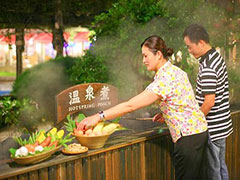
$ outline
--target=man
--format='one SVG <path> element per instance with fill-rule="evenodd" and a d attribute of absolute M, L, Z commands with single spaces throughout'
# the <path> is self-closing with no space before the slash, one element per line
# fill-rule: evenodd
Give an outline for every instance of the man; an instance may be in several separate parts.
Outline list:
<path fill-rule="evenodd" d="M 189 53 L 199 60 L 199 70 L 197 78 L 196 93 L 196 98 L 199 104 L 201 110 L 204 114 L 208 123 L 209 138 L 207 150 L 208 161 L 208 165 L 207 169 L 208 179 L 221 180 L 221 179 L 225 180 L 228 179 L 228 172 L 227 167 L 225 161 L 225 152 L 226 144 L 225 139 L 233 132 L 232 121 L 230 116 L 229 93 L 228 77 L 225 63 L 223 59 L 219 53 L 213 48 L 211 46 L 209 42 L 209 36 L 206 30 L 201 26 L 196 24 L 192 24 L 186 28 L 183 34 L 184 41 L 188 49 Z"/>

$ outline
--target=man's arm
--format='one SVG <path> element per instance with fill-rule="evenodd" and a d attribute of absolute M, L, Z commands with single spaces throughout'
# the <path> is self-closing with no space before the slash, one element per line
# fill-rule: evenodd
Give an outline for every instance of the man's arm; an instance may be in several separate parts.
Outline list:
<path fill-rule="evenodd" d="M 215 94 L 208 94 L 206 95 L 205 96 L 204 101 L 201 107 L 200 108 L 200 109 L 204 114 L 206 117 L 207 115 L 213 106 L 214 106 L 215 102 Z"/>

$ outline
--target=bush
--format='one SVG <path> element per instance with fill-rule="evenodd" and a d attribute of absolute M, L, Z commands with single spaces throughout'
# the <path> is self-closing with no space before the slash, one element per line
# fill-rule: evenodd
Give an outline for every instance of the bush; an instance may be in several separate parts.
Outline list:
<path fill-rule="evenodd" d="M 20 103 L 18 100 L 14 99 L 11 97 L 3 97 L 0 101 L 0 128 L 1 128 L 7 125 L 17 124 L 18 120 L 19 113 Z"/>
<path fill-rule="evenodd" d="M 108 81 L 109 79 L 109 73 L 107 67 L 104 63 L 104 62 L 103 58 L 94 55 L 89 51 L 87 51 L 85 55 L 86 56 L 81 57 L 72 68 L 72 73 L 70 78 L 72 83 L 74 84 L 78 84 L 96 82 L 103 83 Z"/>
<path fill-rule="evenodd" d="M 37 104 L 30 100 L 25 98 L 20 101 L 13 97 L 9 96 L 7 97 L 3 97 L 0 101 L 0 128 L 11 125 L 18 125 L 18 126 L 26 129 L 27 131 L 32 132 L 36 129 L 36 125 L 40 122 L 41 118 L 42 117 L 37 117 L 35 112 L 38 110 Z"/>

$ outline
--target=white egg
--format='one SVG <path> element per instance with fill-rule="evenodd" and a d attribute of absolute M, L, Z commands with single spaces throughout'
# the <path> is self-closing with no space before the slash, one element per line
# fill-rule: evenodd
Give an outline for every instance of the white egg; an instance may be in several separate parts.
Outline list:
<path fill-rule="evenodd" d="M 15 153 L 15 157 L 17 157 L 21 156 L 21 152 L 20 149 L 17 149 Z"/>
<path fill-rule="evenodd" d="M 42 152 L 44 148 L 41 146 L 39 145 L 35 147 L 35 151 L 37 151 Z"/>
<path fill-rule="evenodd" d="M 27 156 L 28 154 L 28 149 L 26 147 L 22 146 L 20 149 L 20 152 L 21 156 Z"/>

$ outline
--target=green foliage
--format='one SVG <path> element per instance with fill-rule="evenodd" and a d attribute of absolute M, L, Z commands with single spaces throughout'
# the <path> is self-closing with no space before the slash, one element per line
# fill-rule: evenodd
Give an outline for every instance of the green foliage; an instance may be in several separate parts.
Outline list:
<path fill-rule="evenodd" d="M 93 23 L 97 36 L 104 35 L 112 35 L 119 32 L 119 28 L 120 28 L 122 23 L 126 20 L 129 20 L 133 22 L 140 23 L 144 23 L 150 21 L 153 17 L 161 15 L 163 15 L 164 11 L 162 7 L 162 1 L 160 0 L 119 0 L 118 2 L 113 4 L 111 8 L 106 13 L 102 13 L 99 15 L 95 17 L 95 21 Z"/>
<path fill-rule="evenodd" d="M 37 107 L 36 103 L 35 103 L 29 99 L 23 98 L 25 99 L 19 100 L 18 99 L 11 97 L 3 97 L 0 101 L 0 127 L 4 127 L 8 125 L 17 125 L 22 128 L 26 128 L 26 130 L 30 131 L 34 129 L 39 122 L 40 117 L 38 117 L 36 111 L 38 110 Z"/>
<path fill-rule="evenodd" d="M 77 121 L 78 123 L 81 122 L 85 117 L 85 115 L 81 113 L 79 113 L 77 117 L 75 118 L 77 119 L 73 119 L 69 113 L 67 116 L 67 122 L 64 122 L 65 126 L 66 126 L 66 130 L 69 132 L 74 132 L 74 129 L 77 128 L 76 123 Z"/>
<path fill-rule="evenodd" d="M 29 139 L 24 139 L 24 141 L 21 137 L 17 137 L 13 139 L 21 146 L 24 146 L 28 144 L 34 144 L 36 140 L 40 133 L 40 131 L 37 131 L 31 134 L 30 135 L 28 138 Z"/>
<path fill-rule="evenodd" d="M 89 83 L 96 82 L 103 83 L 108 81 L 108 69 L 104 63 L 104 59 L 99 56 L 96 56 L 89 51 L 86 51 L 86 54 L 80 58 L 72 68 L 72 73 L 70 79 L 72 83 L 72 84 L 76 84 Z"/>
<path fill-rule="evenodd" d="M 19 110 L 20 106 L 20 102 L 18 100 L 14 99 L 11 97 L 5 97 L 0 100 L 0 127 L 6 126 L 7 125 L 16 124 L 18 122 Z"/>

